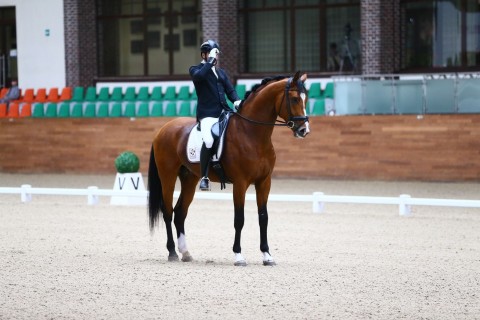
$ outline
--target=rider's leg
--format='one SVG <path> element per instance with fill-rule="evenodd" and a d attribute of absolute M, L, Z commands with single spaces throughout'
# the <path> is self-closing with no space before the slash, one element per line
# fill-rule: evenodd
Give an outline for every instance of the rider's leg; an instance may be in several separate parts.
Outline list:
<path fill-rule="evenodd" d="M 216 118 L 212 118 L 208 117 L 201 120 L 201 132 L 202 138 L 204 142 L 202 146 L 200 157 L 201 175 L 200 190 L 205 191 L 210 191 L 210 188 L 208 176 L 208 170 L 212 153 L 211 149 L 214 141 L 213 137 L 211 133 L 211 128 L 215 122 L 219 120 Z"/>

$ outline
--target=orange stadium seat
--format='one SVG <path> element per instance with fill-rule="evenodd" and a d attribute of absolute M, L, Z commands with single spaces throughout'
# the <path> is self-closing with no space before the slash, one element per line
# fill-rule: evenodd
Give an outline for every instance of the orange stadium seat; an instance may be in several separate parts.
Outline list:
<path fill-rule="evenodd" d="M 19 116 L 22 117 L 31 117 L 32 114 L 31 109 L 31 104 L 27 103 L 26 103 L 22 105 L 20 109 L 20 113 Z"/>
<path fill-rule="evenodd" d="M 19 101 L 30 103 L 34 101 L 35 96 L 34 95 L 34 89 L 30 88 L 26 88 L 24 93 L 23 96 L 20 97 Z"/>
<path fill-rule="evenodd" d="M 7 112 L 7 117 L 11 118 L 15 118 L 19 117 L 19 104 L 15 102 L 13 102 L 9 104 L 8 113 Z"/>
<path fill-rule="evenodd" d="M 35 96 L 35 102 L 46 102 L 47 100 L 47 93 L 45 88 L 39 88 Z"/>
<path fill-rule="evenodd" d="M 50 102 L 58 102 L 59 100 L 59 93 L 58 88 L 54 87 L 52 89 L 51 87 L 49 91 L 48 92 L 47 101 Z"/>
<path fill-rule="evenodd" d="M 6 117 L 7 113 L 7 105 L 5 103 L 1 103 L 0 106 L 0 118 L 5 117 Z"/>
<path fill-rule="evenodd" d="M 61 93 L 60 96 L 59 100 L 62 101 L 67 101 L 71 99 L 72 99 L 72 88 L 70 87 L 66 87 L 64 88 L 63 88 Z"/>

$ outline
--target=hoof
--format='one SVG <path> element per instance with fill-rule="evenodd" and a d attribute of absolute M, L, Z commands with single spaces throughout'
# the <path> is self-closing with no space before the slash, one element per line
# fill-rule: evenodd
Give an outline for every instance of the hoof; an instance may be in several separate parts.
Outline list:
<path fill-rule="evenodd" d="M 263 252 L 263 265 L 266 266 L 275 266 L 276 264 L 275 262 L 269 253 L 270 252 Z"/>
<path fill-rule="evenodd" d="M 247 266 L 247 264 L 245 259 L 242 255 L 241 253 L 235 253 L 235 259 L 234 266 Z"/>
<path fill-rule="evenodd" d="M 177 254 L 173 254 L 175 255 L 169 255 L 168 257 L 168 261 L 171 262 L 179 261 L 179 258 Z"/>
<path fill-rule="evenodd" d="M 234 266 L 239 266 L 246 267 L 247 265 L 246 261 L 244 260 L 240 260 L 242 261 L 236 261 L 234 264 Z"/>
<path fill-rule="evenodd" d="M 189 262 L 193 261 L 193 259 L 189 252 L 188 251 L 184 253 L 183 252 L 182 259 L 180 259 L 184 262 Z"/>

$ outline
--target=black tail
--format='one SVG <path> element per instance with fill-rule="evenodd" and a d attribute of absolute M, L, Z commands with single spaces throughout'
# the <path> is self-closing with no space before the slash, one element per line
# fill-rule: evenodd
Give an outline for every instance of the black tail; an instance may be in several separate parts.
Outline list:
<path fill-rule="evenodd" d="M 158 225 L 159 217 L 159 212 L 164 210 L 164 204 L 162 192 L 162 185 L 158 173 L 157 165 L 156 165 L 153 146 L 152 145 L 150 156 L 149 168 L 148 173 L 148 191 L 149 189 L 148 201 L 149 221 L 150 231 L 153 232 L 155 227 Z"/>

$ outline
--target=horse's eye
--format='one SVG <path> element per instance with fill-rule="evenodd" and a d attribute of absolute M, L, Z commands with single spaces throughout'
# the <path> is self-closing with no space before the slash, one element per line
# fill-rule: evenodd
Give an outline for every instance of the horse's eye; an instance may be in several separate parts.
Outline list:
<path fill-rule="evenodd" d="M 296 104 L 299 102 L 299 98 L 297 97 L 293 97 L 290 99 L 291 103 Z"/>

